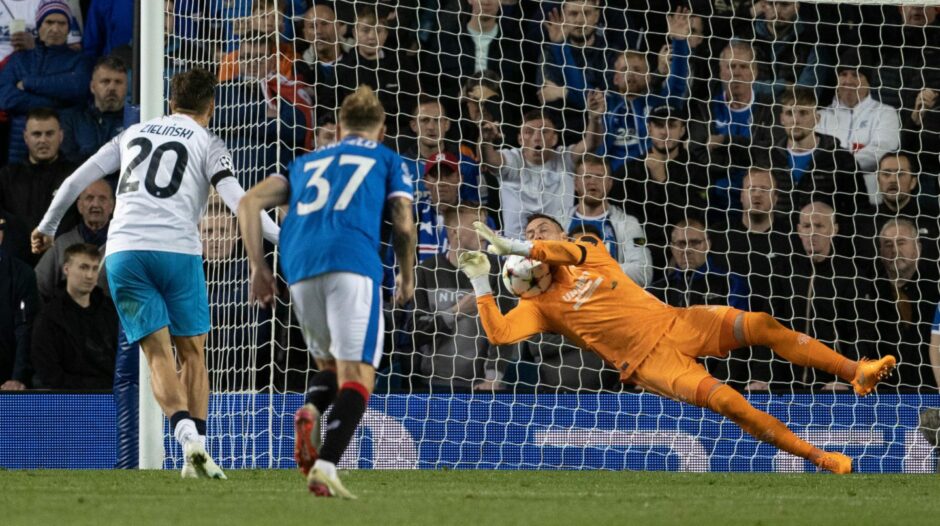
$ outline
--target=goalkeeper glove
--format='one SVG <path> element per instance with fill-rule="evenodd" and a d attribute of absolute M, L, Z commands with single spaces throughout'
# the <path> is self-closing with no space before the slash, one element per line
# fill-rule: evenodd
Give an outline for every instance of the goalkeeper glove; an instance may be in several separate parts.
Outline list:
<path fill-rule="evenodd" d="M 502 256 L 509 255 L 518 255 L 528 257 L 530 253 L 532 246 L 531 242 L 515 240 L 502 237 L 497 234 L 482 222 L 477 221 L 473 223 L 474 227 L 481 236 L 490 243 L 486 250 L 493 254 Z"/>
<path fill-rule="evenodd" d="M 491 266 L 489 259 L 486 255 L 478 251 L 472 251 L 461 254 L 458 258 L 458 267 L 470 280 L 476 296 L 481 296 L 492 293 L 491 287 L 489 281 L 489 274 Z"/>

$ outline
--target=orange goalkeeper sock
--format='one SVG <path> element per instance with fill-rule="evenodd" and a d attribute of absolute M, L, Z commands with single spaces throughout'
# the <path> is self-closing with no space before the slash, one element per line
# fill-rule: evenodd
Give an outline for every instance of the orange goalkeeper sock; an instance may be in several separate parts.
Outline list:
<path fill-rule="evenodd" d="M 747 312 L 744 316 L 744 334 L 747 345 L 759 345 L 768 347 L 788 361 L 796 365 L 818 369 L 834 375 L 847 382 L 851 382 L 855 376 L 857 362 L 847 358 L 810 336 L 788 329 L 768 314 Z"/>
<path fill-rule="evenodd" d="M 724 384 L 718 384 L 707 397 L 706 407 L 732 420 L 746 432 L 759 440 L 769 443 L 784 451 L 814 462 L 825 452 L 798 437 L 779 420 L 774 417 L 751 406 L 741 394 Z"/>

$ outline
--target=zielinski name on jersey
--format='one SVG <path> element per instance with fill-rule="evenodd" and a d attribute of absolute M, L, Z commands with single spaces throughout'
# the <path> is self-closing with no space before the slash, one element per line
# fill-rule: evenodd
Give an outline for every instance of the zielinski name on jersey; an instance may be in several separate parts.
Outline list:
<path fill-rule="evenodd" d="M 140 133 L 145 133 L 164 136 L 177 137 L 181 137 L 185 139 L 190 139 L 193 135 L 194 131 L 191 129 L 179 127 L 154 124 L 147 124 L 140 131 Z"/>

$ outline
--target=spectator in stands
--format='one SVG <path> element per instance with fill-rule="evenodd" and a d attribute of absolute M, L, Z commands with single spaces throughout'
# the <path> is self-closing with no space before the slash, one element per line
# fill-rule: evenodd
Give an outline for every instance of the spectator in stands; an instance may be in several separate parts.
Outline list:
<path fill-rule="evenodd" d="M 878 189 L 881 203 L 876 207 L 868 207 L 854 219 L 858 226 L 859 248 L 862 255 L 872 256 L 878 245 L 877 235 L 883 226 L 892 220 L 903 219 L 915 225 L 918 231 L 917 238 L 921 245 L 926 262 L 935 261 L 940 253 L 940 210 L 934 197 L 919 196 L 917 191 L 921 172 L 918 168 L 916 156 L 912 153 L 899 151 L 886 153 L 880 160 L 877 175 Z"/>
<path fill-rule="evenodd" d="M 440 99 L 422 95 L 418 99 L 415 107 L 411 113 L 410 128 L 417 140 L 414 147 L 402 153 L 402 157 L 406 160 L 412 174 L 424 174 L 426 162 L 444 151 L 452 154 L 459 162 L 459 170 L 463 183 L 460 194 L 462 198 L 478 202 L 481 201 L 479 189 L 479 164 L 472 149 L 463 145 L 457 145 L 447 138 L 453 122 L 447 114 L 445 107 Z M 416 190 L 421 193 L 420 185 Z"/>
<path fill-rule="evenodd" d="M 405 110 L 414 107 L 419 89 L 416 73 L 419 69 L 410 55 L 386 47 L 386 39 L 397 24 L 394 9 L 383 4 L 377 5 L 365 3 L 358 8 L 354 32 L 356 45 L 355 51 L 347 54 L 337 63 L 336 72 L 339 86 L 337 100 L 341 101 L 361 84 L 368 85 L 374 89 L 387 112 L 386 127 L 386 141 L 394 145 L 400 142 L 400 132 L 408 129 L 410 119 Z"/>
<path fill-rule="evenodd" d="M 919 155 L 922 169 L 921 176 L 921 189 L 929 195 L 935 195 L 939 193 L 937 174 L 940 173 L 940 68 L 923 68 L 925 72 L 934 71 L 933 75 L 925 77 L 923 87 L 916 94 L 912 103 L 905 105 L 902 133 L 902 149 Z M 940 64 L 940 57 L 938 57 L 932 64 Z"/>
<path fill-rule="evenodd" d="M 476 298 L 468 278 L 457 269 L 457 257 L 465 251 L 481 250 L 483 246 L 479 236 L 472 226 L 473 221 L 485 221 L 486 212 L 477 207 L 463 205 L 446 209 L 444 222 L 451 242 L 446 254 L 439 254 L 420 263 L 416 271 L 415 308 L 415 339 L 421 356 L 421 371 L 432 386 L 481 390 L 500 389 L 509 349 L 500 349 L 488 343 L 477 315 Z M 501 293 L 498 297 L 501 307 L 505 310 L 511 306 L 507 295 Z M 496 274 L 490 277 L 493 290 L 502 290 Z M 493 268 L 498 268 L 499 262 L 491 255 Z"/>
<path fill-rule="evenodd" d="M 256 309 L 248 300 L 248 261 L 241 257 L 241 249 L 238 244 L 238 231 L 235 218 L 216 195 L 209 199 L 206 213 L 200 223 L 200 235 L 203 247 L 204 269 L 213 325 L 206 339 L 207 360 L 212 370 L 224 370 L 229 372 L 223 375 L 213 375 L 211 387 L 216 390 L 242 390 L 252 388 L 254 371 L 260 364 L 250 361 L 256 354 L 248 351 L 257 349 L 257 342 L 270 340 L 270 324 L 264 322 L 270 319 L 271 309 Z"/>
<path fill-rule="evenodd" d="M 865 180 L 871 203 L 875 204 L 876 192 L 875 173 L 880 158 L 887 152 L 897 150 L 900 145 L 900 120 L 897 110 L 874 99 L 871 95 L 871 80 L 873 76 L 867 64 L 871 64 L 871 58 L 854 46 L 841 55 L 837 68 L 838 76 L 836 96 L 830 106 L 821 111 L 817 128 L 819 133 L 835 137 L 841 147 L 853 152 L 859 169 L 866 173 Z"/>
<path fill-rule="evenodd" d="M 22 162 L 26 157 L 26 146 L 23 141 L 23 133 L 27 114 L 34 108 L 44 107 L 62 109 L 85 103 L 90 77 L 90 66 L 81 53 L 68 48 L 67 41 L 72 15 L 68 4 L 59 0 L 45 0 L 39 6 L 36 15 L 39 38 L 39 43 L 35 48 L 14 54 L 0 73 L 0 107 L 12 117 L 9 146 L 9 163 Z"/>
<path fill-rule="evenodd" d="M 273 171 L 285 168 L 302 148 L 307 138 L 308 122 L 303 107 L 310 101 L 299 102 L 302 92 L 295 83 L 286 81 L 276 74 L 277 60 L 276 38 L 252 32 L 244 38 L 239 49 L 240 71 L 241 77 L 219 84 L 213 125 L 233 154 L 234 170 L 242 185 L 249 188 Z M 276 165 L 280 148 L 280 168 Z"/>
<path fill-rule="evenodd" d="M 904 5 L 896 7 L 901 12 L 902 24 L 900 28 L 893 24 L 884 24 L 885 38 L 879 46 L 880 56 L 878 100 L 895 108 L 911 108 L 919 91 L 940 77 L 937 66 L 940 61 L 940 17 L 935 7 L 929 7 L 922 5 Z"/>
<path fill-rule="evenodd" d="M 134 2 L 129 0 L 92 0 L 86 16 L 83 40 L 84 53 L 93 60 L 103 56 L 108 56 L 117 47 L 133 44 L 134 24 Z"/>
<path fill-rule="evenodd" d="M 415 203 L 418 234 L 418 261 L 448 252 L 448 238 L 443 219 L 448 209 L 455 207 L 461 202 L 460 191 L 462 178 L 457 157 L 449 152 L 440 152 L 431 157 L 424 165 L 420 184 L 415 186 L 418 196 Z"/>
<path fill-rule="evenodd" d="M 648 148 L 647 115 L 652 109 L 666 105 L 677 107 L 683 106 L 688 93 L 690 48 L 688 39 L 691 34 L 690 23 L 691 17 L 687 8 L 668 15 L 668 35 L 671 40 L 670 51 L 671 60 L 666 81 L 656 93 L 651 92 L 649 64 L 646 53 L 630 49 L 618 54 L 613 66 L 613 90 L 607 94 L 608 113 L 605 117 L 605 141 L 598 150 L 598 154 L 609 156 L 612 169 L 616 172 L 622 171 L 625 163 L 635 159 L 642 160 L 645 156 Z"/>
<path fill-rule="evenodd" d="M 435 79 L 431 84 L 431 91 L 443 94 L 456 92 L 465 80 L 486 71 L 493 72 L 502 79 L 504 96 L 507 102 L 518 105 L 535 99 L 531 79 L 535 79 L 534 62 L 525 58 L 534 56 L 538 51 L 533 42 L 523 40 L 520 21 L 508 13 L 501 0 L 467 0 L 469 11 L 442 24 L 441 30 L 431 34 L 421 56 L 422 70 L 433 74 Z"/>
<path fill-rule="evenodd" d="M 653 273 L 650 250 L 646 247 L 646 236 L 638 220 L 610 202 L 609 194 L 613 184 L 610 167 L 604 158 L 588 154 L 575 159 L 574 169 L 575 175 L 575 194 L 577 201 L 567 214 L 567 221 L 563 221 L 569 234 L 585 226 L 590 226 L 605 244 L 612 257 L 619 263 L 622 270 L 639 286 L 644 287 L 649 283 Z"/>
<path fill-rule="evenodd" d="M 671 267 L 667 269 L 665 278 L 651 285 L 652 293 L 668 304 L 677 307 L 687 307 L 695 305 L 728 305 L 744 310 L 749 310 L 748 299 L 749 292 L 745 282 L 740 276 L 730 273 L 712 256 L 709 235 L 703 221 L 695 218 L 682 219 L 672 227 L 670 237 Z"/>
<path fill-rule="evenodd" d="M 851 152 L 839 146 L 834 138 L 817 131 L 817 99 L 814 91 L 808 88 L 796 87 L 784 91 L 781 97 L 780 124 L 771 153 L 771 164 L 779 170 L 775 173 L 780 179 L 777 183 L 779 189 L 788 196 L 781 209 L 787 211 L 801 208 L 810 202 L 823 198 L 834 207 L 841 217 L 849 219 L 866 204 L 864 182 Z M 840 221 L 847 233 L 851 222 Z"/>
<path fill-rule="evenodd" d="M 98 60 L 93 70 L 90 88 L 93 99 L 87 106 L 73 108 L 62 113 L 61 120 L 64 138 L 61 148 L 62 154 L 68 159 L 76 163 L 82 163 L 98 150 L 102 146 L 124 129 L 124 106 L 128 88 L 126 64 L 118 58 L 109 56 Z"/>
<path fill-rule="evenodd" d="M 686 213 L 703 214 L 706 208 L 708 177 L 695 175 L 701 171 L 690 168 L 688 152 L 684 141 L 686 128 L 683 111 L 667 106 L 661 106 L 651 111 L 647 117 L 649 136 L 649 151 L 644 159 L 630 161 L 626 167 L 624 183 L 615 185 L 611 195 L 614 202 L 623 202 L 625 211 L 636 217 L 644 227 L 648 244 L 652 254 L 652 263 L 657 272 L 666 266 L 669 226 L 686 217 Z"/>
<path fill-rule="evenodd" d="M 867 346 L 872 337 L 859 329 L 859 323 L 871 317 L 866 310 L 866 302 L 860 300 L 870 291 L 870 276 L 860 272 L 849 251 L 842 249 L 837 237 L 840 228 L 835 219 L 835 211 L 826 203 L 815 201 L 804 206 L 800 211 L 797 229 L 801 248 L 792 254 L 789 265 L 774 266 L 774 294 L 771 300 L 774 317 L 789 321 L 789 326 L 819 340 L 852 360 L 868 356 Z M 825 383 L 829 389 L 848 390 L 848 385 L 834 383 L 835 378 L 808 368 L 795 371 L 794 379 L 799 387 Z M 775 376 L 788 373 L 790 367 L 774 367 Z"/>
<path fill-rule="evenodd" d="M 499 194 L 501 206 L 503 232 L 510 237 L 521 237 L 524 232 L 524 218 L 532 213 L 542 213 L 554 217 L 563 217 L 573 200 L 573 181 L 571 176 L 574 158 L 594 150 L 598 142 L 602 117 L 606 111 L 603 93 L 594 91 L 589 98 L 589 126 L 581 142 L 569 147 L 557 146 L 560 137 L 551 119 L 539 110 L 530 111 L 523 117 L 523 125 L 518 138 L 521 147 L 497 150 L 493 144 L 500 139 L 500 130 L 494 122 L 481 122 L 481 149 L 482 161 L 487 168 L 498 171 L 500 182 Z"/>
<path fill-rule="evenodd" d="M 754 19 L 750 34 L 739 36 L 745 38 L 753 36 L 755 49 L 762 72 L 758 77 L 764 81 L 755 83 L 755 90 L 759 96 L 770 97 L 781 94 L 786 87 L 795 85 L 813 89 L 826 101 L 825 93 L 834 83 L 833 65 L 836 60 L 836 51 L 822 36 L 817 23 L 803 20 L 799 14 L 800 3 L 795 1 L 761 0 L 754 3 Z"/>
<path fill-rule="evenodd" d="M 318 120 L 314 136 L 313 148 L 316 149 L 334 143 L 336 140 L 337 126 L 335 113 L 323 113 Z"/>
<path fill-rule="evenodd" d="M 28 161 L 10 164 L 0 169 L 0 207 L 18 218 L 29 233 L 35 229 L 52 200 L 55 192 L 64 180 L 74 170 L 75 165 L 58 154 L 63 136 L 58 117 L 55 111 L 43 108 L 39 108 L 29 111 L 23 136 L 27 145 Z M 63 229 L 71 228 L 75 223 L 75 218 L 69 218 Z M 30 262 L 35 264 L 36 259 L 32 258 Z"/>
<path fill-rule="evenodd" d="M 102 256 L 97 246 L 81 243 L 67 247 L 62 271 L 66 278 L 66 288 L 58 291 L 50 302 L 45 305 L 35 321 L 32 342 L 32 361 L 36 374 L 36 387 L 51 389 L 112 389 L 118 333 L 118 317 L 112 301 L 98 285 Z"/>
<path fill-rule="evenodd" d="M 30 351 L 33 320 L 38 310 L 39 303 L 34 272 L 29 265 L 11 256 L 6 252 L 5 233 L 6 223 L 0 220 L 0 390 L 23 390 L 29 385 L 31 376 Z"/>
<path fill-rule="evenodd" d="M 237 0 L 233 2 L 226 2 L 230 7 L 221 7 L 223 14 L 217 15 L 216 20 L 226 21 L 232 20 L 231 33 L 226 42 L 227 47 L 220 61 L 219 70 L 219 80 L 223 82 L 235 79 L 245 74 L 240 70 L 250 59 L 240 57 L 241 47 L 244 41 L 264 39 L 270 47 L 276 50 L 277 59 L 269 66 L 271 73 L 276 72 L 288 81 L 294 81 L 296 56 L 295 48 L 292 42 L 283 41 L 278 37 L 284 35 L 286 17 L 280 12 L 282 4 L 279 0 Z M 257 53 L 253 56 L 257 60 Z"/>
<path fill-rule="evenodd" d="M 719 60 L 719 79 L 711 84 L 711 100 L 693 103 L 689 123 L 689 152 L 693 163 L 712 172 L 711 178 L 714 183 L 711 205 L 719 209 L 728 207 L 738 199 L 728 188 L 740 188 L 739 182 L 754 159 L 754 147 L 767 147 L 771 142 L 771 131 L 774 121 L 772 100 L 758 95 L 754 88 L 757 75 L 756 53 L 748 42 L 733 39 L 721 52 Z"/>
<path fill-rule="evenodd" d="M 336 88 L 337 84 L 336 65 L 344 58 L 344 50 L 342 40 L 347 30 L 347 24 L 338 18 L 333 3 L 316 2 L 303 16 L 303 39 L 310 44 L 300 58 L 296 61 L 297 79 L 305 84 L 311 95 L 318 113 L 325 112 L 333 113 L 338 110 L 339 103 L 336 99 Z"/>
<path fill-rule="evenodd" d="M 877 336 L 878 356 L 892 354 L 898 358 L 896 373 L 887 382 L 901 390 L 922 389 L 935 392 L 937 387 L 928 357 L 931 325 L 940 296 L 937 273 L 931 266 L 924 265 L 921 256 L 921 248 L 916 225 L 904 219 L 892 219 L 883 226 L 879 235 L 880 263 L 875 283 L 876 314 L 873 318 Z"/>
<path fill-rule="evenodd" d="M 774 289 L 771 276 L 775 274 L 788 275 L 788 255 L 792 252 L 790 240 L 791 230 L 788 219 L 778 208 L 779 196 L 774 175 L 770 169 L 755 166 L 749 169 L 744 179 L 740 201 L 742 214 L 722 227 L 718 227 L 711 237 L 713 251 L 725 255 L 730 270 L 746 279 L 751 296 L 750 305 L 752 309 L 772 313 L 770 303 L 772 297 L 780 295 L 780 291 Z"/>
<path fill-rule="evenodd" d="M 104 254 L 110 220 L 114 209 L 115 201 L 112 187 L 102 179 L 88 186 L 80 195 L 76 203 L 81 222 L 73 229 L 60 235 L 51 249 L 42 256 L 35 269 L 39 294 L 44 303 L 51 301 L 64 280 L 63 267 L 66 261 L 66 250 L 76 244 L 87 244 L 97 246 L 101 254 Z M 109 289 L 103 265 L 99 277 L 98 286 L 107 294 Z"/>
<path fill-rule="evenodd" d="M 0 10 L 0 64 L 4 63 L 14 52 L 34 49 L 36 45 L 35 33 L 38 26 L 36 22 L 37 8 L 42 0 L 24 1 L 6 2 L 4 8 Z M 71 46 L 80 45 L 82 38 L 81 29 L 73 17 L 67 42 Z M 77 12 L 80 2 L 76 0 L 66 0 L 73 13 Z"/>

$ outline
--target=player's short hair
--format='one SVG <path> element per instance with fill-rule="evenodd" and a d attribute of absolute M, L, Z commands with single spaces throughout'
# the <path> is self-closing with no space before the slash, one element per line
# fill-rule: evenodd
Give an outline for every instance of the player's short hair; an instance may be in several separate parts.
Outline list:
<path fill-rule="evenodd" d="M 527 216 L 525 223 L 526 227 L 534 221 L 538 219 L 546 219 L 553 223 L 563 232 L 565 231 L 564 227 L 562 226 L 560 222 L 551 216 L 545 214 L 539 213 L 532 213 Z"/>
<path fill-rule="evenodd" d="M 248 45 L 263 45 L 268 53 L 273 54 L 278 51 L 278 44 L 277 37 L 259 30 L 252 30 L 245 34 L 240 36 L 239 40 L 241 46 Z"/>
<path fill-rule="evenodd" d="M 604 240 L 604 236 L 596 226 L 581 222 L 573 225 L 568 231 L 568 235 L 573 238 L 582 235 L 591 235 L 602 241 Z"/>
<path fill-rule="evenodd" d="M 576 156 L 574 160 L 574 173 L 577 173 L 585 165 L 603 166 L 606 174 L 611 174 L 611 167 L 609 162 L 605 157 L 591 153 L 587 153 L 587 154 Z"/>
<path fill-rule="evenodd" d="M 915 154 L 901 150 L 897 150 L 895 151 L 891 151 L 884 154 L 879 158 L 878 166 L 879 168 L 884 160 L 888 158 L 896 158 L 900 159 L 903 158 L 907 160 L 910 167 L 910 173 L 916 177 L 917 177 L 920 172 L 920 168 L 917 156 Z"/>
<path fill-rule="evenodd" d="M 360 85 L 354 93 L 346 97 L 342 103 L 339 113 L 340 126 L 346 131 L 369 131 L 381 126 L 385 120 L 385 109 L 372 88 L 367 85 Z"/>
<path fill-rule="evenodd" d="M 817 107 L 818 101 L 815 91 L 810 88 L 802 86 L 790 86 L 784 90 L 780 100 L 782 105 L 795 105 L 813 107 Z"/>
<path fill-rule="evenodd" d="M 381 21 L 383 26 L 389 26 L 389 17 L 394 10 L 390 7 L 383 4 L 375 4 L 364 1 L 356 11 L 356 23 L 362 23 L 378 25 Z"/>
<path fill-rule="evenodd" d="M 27 114 L 26 121 L 33 120 L 43 121 L 53 119 L 59 122 L 60 118 L 59 113 L 54 109 L 46 107 L 36 107 L 29 110 Z"/>
<path fill-rule="evenodd" d="M 191 70 L 176 74 L 171 80 L 171 100 L 174 104 L 176 111 L 198 115 L 206 113 L 212 104 L 218 83 L 217 76 L 202 68 L 195 68 Z"/>
<path fill-rule="evenodd" d="M 486 209 L 480 206 L 480 203 L 470 201 L 466 201 L 456 206 L 446 208 L 443 215 L 445 226 L 451 227 L 456 226 L 458 217 L 463 214 L 468 213 L 472 213 L 477 215 L 479 221 L 485 222 L 487 218 L 487 214 Z"/>
<path fill-rule="evenodd" d="M 883 238 L 886 230 L 893 227 L 900 231 L 902 228 L 907 230 L 910 238 L 915 241 L 919 241 L 919 231 L 916 225 L 910 220 L 899 218 L 894 218 L 887 221 L 882 227 L 879 232 L 879 238 Z"/>
<path fill-rule="evenodd" d="M 95 245 L 87 243 L 77 243 L 69 246 L 64 252 L 64 262 L 67 263 L 71 261 L 76 255 L 84 255 L 95 261 L 100 261 L 102 258 L 99 248 Z"/>
<path fill-rule="evenodd" d="M 127 69 L 126 63 L 119 57 L 115 55 L 109 55 L 98 58 L 93 68 L 92 73 L 96 72 L 102 68 L 106 68 L 110 70 L 122 73 L 126 73 Z"/>
<path fill-rule="evenodd" d="M 708 239 L 709 235 L 705 220 L 701 218 L 692 216 L 688 216 L 682 219 L 681 219 L 674 224 L 670 230 L 669 235 L 671 240 L 672 233 L 676 230 L 686 228 L 691 228 L 702 231 Z"/>

